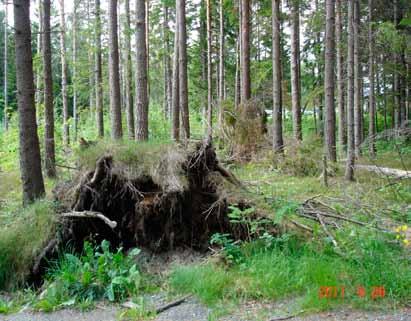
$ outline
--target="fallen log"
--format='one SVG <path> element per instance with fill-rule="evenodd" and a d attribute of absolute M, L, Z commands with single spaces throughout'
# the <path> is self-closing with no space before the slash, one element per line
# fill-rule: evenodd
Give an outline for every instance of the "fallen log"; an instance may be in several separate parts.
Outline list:
<path fill-rule="evenodd" d="M 358 164 L 354 166 L 357 169 L 361 169 L 376 173 L 380 175 L 388 176 L 393 177 L 400 179 L 410 179 L 411 177 L 411 171 L 402 170 L 398 169 L 383 167 L 378 166 L 374 165 L 366 165 Z"/>

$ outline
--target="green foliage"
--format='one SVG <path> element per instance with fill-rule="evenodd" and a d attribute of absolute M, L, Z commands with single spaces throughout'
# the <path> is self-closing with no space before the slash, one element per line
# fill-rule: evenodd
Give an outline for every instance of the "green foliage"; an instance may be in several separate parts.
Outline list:
<path fill-rule="evenodd" d="M 236 263 L 240 263 L 244 258 L 244 257 L 239 245 L 239 242 L 232 239 L 229 234 L 226 234 L 217 233 L 213 234 L 210 240 L 210 244 L 213 245 L 217 245 L 221 246 L 223 252 L 224 258 L 228 264 Z"/>
<path fill-rule="evenodd" d="M 21 284 L 29 272 L 29 269 L 35 257 L 42 249 L 52 233 L 54 232 L 54 212 L 53 203 L 43 200 L 35 203 L 23 209 L 20 208 L 18 212 L 13 213 L 13 220 L 1 227 L 0 232 L 0 289 L 15 286 Z"/>
<path fill-rule="evenodd" d="M 135 256 L 140 252 L 137 248 L 127 255 L 123 254 L 121 247 L 115 252 L 110 252 L 110 245 L 108 241 L 103 241 L 101 246 L 94 247 L 89 243 L 85 241 L 83 254 L 80 257 L 69 253 L 64 254 L 60 260 L 50 270 L 47 277 L 48 281 L 48 285 L 42 299 L 36 303 L 36 308 L 40 310 L 53 310 L 59 307 L 63 307 L 81 304 L 91 303 L 99 299 L 106 299 L 110 301 L 121 301 L 133 294 L 137 293 L 140 283 L 141 277 L 134 260 Z"/>
<path fill-rule="evenodd" d="M 364 286 L 369 290 L 374 286 L 380 285 L 385 287 L 388 294 L 384 302 L 388 305 L 395 303 L 405 302 L 410 298 L 407 290 L 411 285 L 411 274 L 410 263 L 401 256 L 401 249 L 397 246 L 391 245 L 382 237 L 360 237 L 353 240 L 356 245 L 351 258 L 345 259 L 336 255 L 328 248 L 314 242 L 302 242 L 292 236 L 286 235 L 270 242 L 270 246 L 263 246 L 261 241 L 245 244 L 240 248 L 243 259 L 235 263 L 229 270 L 224 266 L 212 263 L 175 268 L 171 275 L 170 284 L 175 291 L 183 293 L 195 293 L 205 304 L 214 305 L 224 300 L 251 299 L 278 299 L 287 297 L 291 295 L 298 296 L 300 308 L 311 310 L 325 309 L 336 304 L 347 303 L 352 303 L 357 306 L 375 303 L 370 296 L 359 299 L 356 295 L 357 286 Z M 344 299 L 327 300 L 319 298 L 319 291 L 321 286 L 344 286 L 346 290 Z"/>

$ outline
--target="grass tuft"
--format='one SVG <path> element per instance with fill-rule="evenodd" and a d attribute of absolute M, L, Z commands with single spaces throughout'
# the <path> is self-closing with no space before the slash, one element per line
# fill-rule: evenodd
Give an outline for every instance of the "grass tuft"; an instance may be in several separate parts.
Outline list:
<path fill-rule="evenodd" d="M 54 217 L 54 212 L 53 203 L 45 200 L 40 200 L 29 206 L 14 213 L 13 222 L 7 224 L 0 229 L 0 289 L 4 289 L 13 286 L 21 285 L 28 273 L 33 260 L 43 247 L 45 242 L 48 240 L 53 231 L 54 224 L 52 224 Z"/>

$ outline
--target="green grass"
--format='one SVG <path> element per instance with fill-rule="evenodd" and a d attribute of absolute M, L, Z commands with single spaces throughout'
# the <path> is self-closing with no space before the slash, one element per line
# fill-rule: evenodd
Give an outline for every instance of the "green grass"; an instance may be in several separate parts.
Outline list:
<path fill-rule="evenodd" d="M 53 222 L 54 218 L 54 207 L 52 203 L 43 199 L 15 213 L 13 219 L 7 224 L 2 226 L 0 233 L 0 288 L 2 289 L 15 286 L 21 284 L 27 274 L 33 260 L 48 240 L 53 230 L 54 226 Z"/>
<path fill-rule="evenodd" d="M 214 306 L 222 302 L 248 300 L 252 299 L 263 300 L 275 300 L 289 298 L 290 302 L 299 301 L 299 309 L 310 310 L 322 310 L 342 303 L 351 304 L 356 307 L 375 306 L 383 302 L 386 306 L 408 302 L 411 298 L 409 291 L 411 287 L 411 264 L 403 258 L 401 250 L 397 247 L 389 245 L 376 235 L 365 239 L 358 239 L 359 245 L 358 252 L 352 254 L 349 259 L 345 259 L 333 253 L 328 247 L 322 248 L 314 243 L 301 242 L 293 237 L 275 242 L 270 248 L 263 247 L 257 243 L 246 244 L 242 248 L 245 259 L 240 263 L 229 267 L 225 265 L 212 263 L 192 266 L 176 267 L 171 275 L 170 285 L 173 290 L 179 293 L 192 293 L 199 297 L 206 305 Z M 327 299 L 319 299 L 319 291 L 321 286 L 345 286 L 345 298 Z M 373 286 L 384 286 L 386 290 L 386 297 L 378 302 L 371 299 L 370 292 Z M 367 296 L 359 299 L 355 293 L 360 285 L 367 289 Z"/>

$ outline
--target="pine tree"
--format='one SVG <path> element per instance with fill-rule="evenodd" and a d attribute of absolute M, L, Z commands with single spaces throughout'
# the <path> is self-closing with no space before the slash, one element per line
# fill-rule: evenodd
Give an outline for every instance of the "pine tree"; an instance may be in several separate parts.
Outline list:
<path fill-rule="evenodd" d="M 45 191 L 41 167 L 41 162 L 39 142 L 37 130 L 35 102 L 34 100 L 35 92 L 34 85 L 33 62 L 31 43 L 30 6 L 30 1 L 26 0 L 13 0 L 14 11 L 15 47 L 17 94 L 18 110 L 19 116 L 20 168 L 23 192 L 23 203 L 27 204 L 44 195 Z"/>

